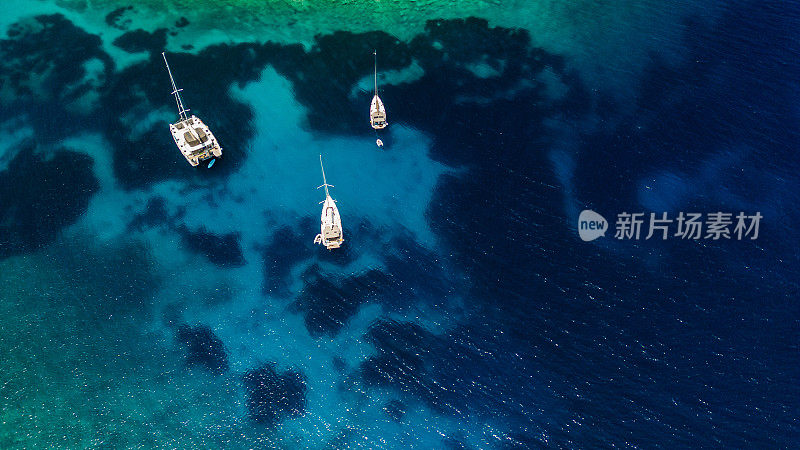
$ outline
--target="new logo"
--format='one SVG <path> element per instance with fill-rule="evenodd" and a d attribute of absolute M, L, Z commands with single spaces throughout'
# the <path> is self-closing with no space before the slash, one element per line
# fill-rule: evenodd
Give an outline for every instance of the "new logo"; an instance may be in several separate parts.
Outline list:
<path fill-rule="evenodd" d="M 578 227 L 579 235 L 582 240 L 587 242 L 592 241 L 601 236 L 604 236 L 608 228 L 608 222 L 599 214 L 591 210 L 584 210 L 579 214 Z"/>

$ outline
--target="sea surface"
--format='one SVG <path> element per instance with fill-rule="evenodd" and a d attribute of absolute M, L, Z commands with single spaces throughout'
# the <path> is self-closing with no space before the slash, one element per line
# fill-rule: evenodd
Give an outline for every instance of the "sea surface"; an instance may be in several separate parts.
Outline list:
<path fill-rule="evenodd" d="M 367 1 L 5 0 L 0 18 L 0 448 L 339 448 L 500 449 L 547 448 L 797 448 L 800 444 L 800 122 L 800 3 L 783 1 L 396 1 Z M 165 51 L 185 104 L 208 124 L 224 148 L 213 168 L 191 167 L 179 153 L 166 126 L 178 118 L 161 54 Z M 732 213 L 731 237 L 686 239 L 671 232 L 646 239 L 648 220 L 639 239 L 614 236 L 620 213 L 643 215 Z M 319 155 L 343 220 L 345 244 L 332 252 L 314 244 L 323 194 Z M 377 133 L 368 126 L 375 50 L 379 87 L 390 125 Z M 579 214 L 590 209 L 607 219 L 606 235 L 587 242 L 579 237 Z M 738 213 L 761 216 L 757 239 L 733 233 Z"/>

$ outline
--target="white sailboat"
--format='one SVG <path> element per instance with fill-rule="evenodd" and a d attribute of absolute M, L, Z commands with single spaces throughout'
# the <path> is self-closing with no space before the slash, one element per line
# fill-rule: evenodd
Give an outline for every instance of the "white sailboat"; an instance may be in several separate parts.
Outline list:
<path fill-rule="evenodd" d="M 222 148 L 208 127 L 195 115 L 187 116 L 189 110 L 184 107 L 179 93 L 183 90 L 177 88 L 164 52 L 161 52 L 169 74 L 179 114 L 179 121 L 169 125 L 170 131 L 177 146 L 188 162 L 193 166 L 197 166 L 200 161 L 222 156 Z M 208 167 L 212 166 L 215 160 L 211 160 Z"/>
<path fill-rule="evenodd" d="M 372 128 L 377 130 L 385 128 L 388 124 L 386 120 L 386 113 L 384 104 L 378 95 L 377 82 L 377 60 L 376 51 L 374 51 L 375 62 L 374 71 L 374 96 L 371 102 L 370 111 L 370 121 Z M 379 146 L 383 146 L 379 139 Z"/>
<path fill-rule="evenodd" d="M 323 206 L 321 216 L 321 233 L 315 236 L 314 243 L 323 245 L 328 249 L 339 248 L 344 240 L 340 215 L 334 199 L 330 196 L 328 188 L 334 186 L 327 184 L 324 168 L 322 161 L 322 157 L 320 154 L 320 162 L 323 178 L 323 184 L 317 188 L 325 187 L 326 199 L 322 202 Z"/>

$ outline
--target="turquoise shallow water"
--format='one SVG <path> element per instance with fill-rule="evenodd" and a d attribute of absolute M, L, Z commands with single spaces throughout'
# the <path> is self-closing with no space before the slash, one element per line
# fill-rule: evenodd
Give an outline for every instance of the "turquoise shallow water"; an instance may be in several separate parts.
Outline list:
<path fill-rule="evenodd" d="M 493 448 L 649 446 L 790 446 L 797 441 L 797 252 L 785 243 L 796 241 L 797 195 L 797 9 L 788 4 L 736 2 L 724 8 L 701 3 L 605 5 L 522 3 L 478 11 L 425 4 L 419 11 L 442 11 L 442 15 L 369 24 L 344 22 L 341 7 L 298 14 L 292 26 L 269 23 L 254 10 L 251 20 L 221 14 L 215 25 L 197 8 L 181 20 L 172 7 L 156 13 L 142 5 L 11 2 L 0 24 L 0 246 L 0 447 L 419 448 Z M 579 241 L 574 224 L 586 207 L 610 217 L 618 211 L 760 211 L 765 218 L 757 241 Z M 176 117 L 161 53 L 165 48 L 186 104 L 213 129 L 225 152 L 212 169 L 190 167 L 175 149 L 166 125 Z M 311 244 L 318 230 L 321 153 L 342 215 L 347 239 L 342 250 L 332 253 Z M 373 48 L 379 49 L 379 79 L 390 122 L 379 150 L 368 121 Z"/>

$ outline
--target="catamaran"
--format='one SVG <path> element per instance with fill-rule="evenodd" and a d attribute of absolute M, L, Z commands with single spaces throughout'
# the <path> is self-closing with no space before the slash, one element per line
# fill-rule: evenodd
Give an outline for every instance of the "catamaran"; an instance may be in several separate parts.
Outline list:
<path fill-rule="evenodd" d="M 378 94 L 377 83 L 377 60 L 376 51 L 374 51 L 375 64 L 374 67 L 374 96 L 371 102 L 370 111 L 370 122 L 373 129 L 377 130 L 385 128 L 388 124 L 386 120 L 386 113 L 384 105 Z M 379 146 L 383 146 L 379 139 Z"/>
<path fill-rule="evenodd" d="M 169 125 L 170 131 L 177 146 L 188 162 L 193 166 L 197 166 L 200 161 L 222 156 L 222 148 L 208 127 L 195 115 L 187 116 L 189 110 L 184 107 L 180 94 L 182 90 L 177 88 L 164 52 L 161 52 L 169 74 L 179 114 L 179 121 Z M 210 168 L 216 160 L 212 159 L 208 166 Z"/>
<path fill-rule="evenodd" d="M 328 184 L 326 180 L 323 163 L 322 158 L 320 154 L 320 162 L 323 178 L 323 185 L 319 186 L 318 189 L 324 186 L 326 198 L 323 202 L 323 206 L 321 216 L 321 233 L 315 236 L 314 243 L 323 245 L 330 250 L 335 248 L 339 248 L 344 240 L 343 235 L 340 215 L 334 199 L 330 196 L 328 188 L 333 186 Z"/>

